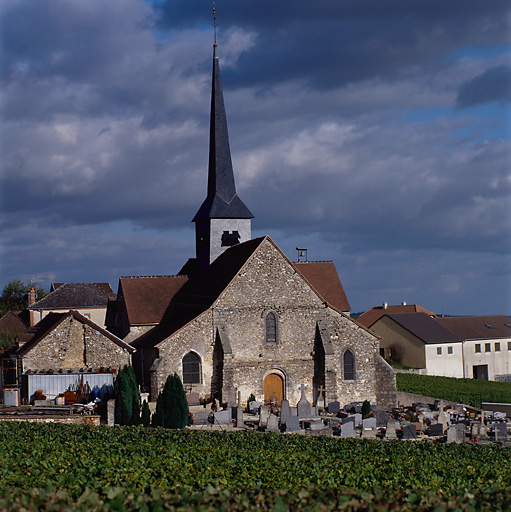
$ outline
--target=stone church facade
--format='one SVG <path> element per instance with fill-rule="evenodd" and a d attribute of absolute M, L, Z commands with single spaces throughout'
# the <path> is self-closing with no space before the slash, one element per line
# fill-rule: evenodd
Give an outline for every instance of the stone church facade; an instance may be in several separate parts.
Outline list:
<path fill-rule="evenodd" d="M 135 349 L 133 364 L 141 386 L 155 400 L 169 374 L 176 373 L 181 376 L 186 390 L 205 398 L 210 395 L 233 406 L 239 392 L 244 403 L 252 393 L 259 401 L 279 403 L 284 397 L 294 406 L 300 398 L 300 388 L 304 384 L 307 397 L 314 403 L 337 400 L 343 403 L 366 400 L 389 408 L 396 403 L 395 373 L 379 355 L 379 338 L 349 316 L 349 305 L 332 262 L 292 263 L 269 237 L 251 239 L 251 213 L 236 193 L 230 153 L 216 45 L 214 45 L 210 145 L 207 197 L 192 221 L 196 224 L 196 258 L 189 260 L 180 273 L 186 276 L 181 287 L 173 294 L 159 323 L 131 343 Z"/>
<path fill-rule="evenodd" d="M 378 338 L 348 316 L 331 307 L 310 285 L 269 237 L 250 242 L 255 250 L 241 264 L 235 275 L 211 306 L 192 320 L 156 344 L 157 354 L 148 370 L 152 395 L 162 388 L 168 375 L 175 372 L 182 377 L 187 391 L 197 393 L 202 397 L 212 394 L 222 401 L 233 401 L 234 391 L 241 392 L 241 400 L 245 402 L 252 393 L 259 400 L 268 402 L 286 399 L 295 405 L 300 397 L 300 386 L 304 383 L 309 399 L 317 403 L 319 393 L 327 402 L 337 400 L 346 403 L 367 399 L 388 406 L 387 400 L 379 391 L 385 378 L 394 376 L 391 368 L 380 368 L 376 363 L 378 356 Z M 143 337 L 136 345 L 142 350 Z"/>

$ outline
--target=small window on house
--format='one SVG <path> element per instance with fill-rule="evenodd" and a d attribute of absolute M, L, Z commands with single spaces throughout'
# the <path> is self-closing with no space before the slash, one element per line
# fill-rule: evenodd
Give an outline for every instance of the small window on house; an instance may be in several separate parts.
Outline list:
<path fill-rule="evenodd" d="M 496 342 L 495 345 L 495 352 L 500 352 L 501 348 L 500 347 L 500 342 Z"/>
<path fill-rule="evenodd" d="M 454 347 L 450 346 L 448 348 L 448 354 L 453 354 L 453 348 Z"/>
<path fill-rule="evenodd" d="M 271 343 L 276 343 L 277 339 L 277 333 L 276 316 L 273 312 L 269 312 L 266 316 L 266 342 Z"/>
<path fill-rule="evenodd" d="M 442 347 L 437 347 L 437 355 L 441 355 L 442 353 Z"/>
<path fill-rule="evenodd" d="M 187 353 L 182 360 L 183 370 L 183 383 L 188 384 L 201 383 L 201 365 L 199 356 L 192 352 Z"/>
<path fill-rule="evenodd" d="M 479 344 L 475 344 L 475 352 L 477 353 L 481 353 L 481 345 Z"/>
<path fill-rule="evenodd" d="M 385 356 L 385 348 L 381 348 L 379 349 L 380 355 L 380 356 L 384 358 Z"/>
<path fill-rule="evenodd" d="M 505 323 L 505 326 L 509 328 L 511 328 L 511 324 L 509 323 Z"/>
<path fill-rule="evenodd" d="M 494 326 L 491 324 L 485 324 L 486 327 L 490 329 L 496 329 L 495 326 Z"/>
<path fill-rule="evenodd" d="M 491 344 L 489 343 L 485 343 L 485 352 L 491 352 Z"/>
<path fill-rule="evenodd" d="M 343 374 L 344 380 L 355 380 L 355 363 L 353 353 L 348 349 L 343 356 Z"/>
<path fill-rule="evenodd" d="M 511 342 L 508 342 L 508 351 L 511 351 Z"/>

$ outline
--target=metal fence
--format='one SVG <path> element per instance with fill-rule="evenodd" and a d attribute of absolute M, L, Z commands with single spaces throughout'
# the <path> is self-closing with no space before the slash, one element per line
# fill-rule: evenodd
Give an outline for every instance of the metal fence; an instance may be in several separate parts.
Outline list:
<path fill-rule="evenodd" d="M 112 373 L 96 373 L 92 374 L 84 373 L 74 374 L 55 374 L 51 375 L 43 374 L 32 374 L 28 375 L 28 398 L 31 403 L 34 393 L 38 390 L 42 390 L 43 394 L 49 399 L 54 399 L 59 395 L 69 389 L 74 391 L 82 381 L 83 377 L 83 384 L 88 384 L 92 392 L 96 392 L 101 399 L 108 393 L 112 395 L 114 379 Z"/>

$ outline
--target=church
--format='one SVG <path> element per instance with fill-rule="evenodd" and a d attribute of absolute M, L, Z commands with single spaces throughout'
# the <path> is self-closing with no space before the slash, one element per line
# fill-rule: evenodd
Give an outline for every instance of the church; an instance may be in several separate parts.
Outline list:
<path fill-rule="evenodd" d="M 232 406 L 239 392 L 244 403 L 251 394 L 259 401 L 278 403 L 285 398 L 294 406 L 300 398 L 302 384 L 311 403 L 338 401 L 342 404 L 366 400 L 388 408 L 396 404 L 395 373 L 379 354 L 379 337 L 349 317 L 350 307 L 333 262 L 291 262 L 269 236 L 251 239 L 252 213 L 236 193 L 216 44 L 213 53 L 209 161 L 207 196 L 195 215 L 196 255 L 185 264 L 177 276 L 121 278 L 117 302 L 110 305 L 107 320 L 110 329 L 134 346 L 133 364 L 141 389 L 149 392 L 153 402 L 169 374 L 177 373 L 181 377 L 186 391 L 204 398 L 211 396 Z"/>

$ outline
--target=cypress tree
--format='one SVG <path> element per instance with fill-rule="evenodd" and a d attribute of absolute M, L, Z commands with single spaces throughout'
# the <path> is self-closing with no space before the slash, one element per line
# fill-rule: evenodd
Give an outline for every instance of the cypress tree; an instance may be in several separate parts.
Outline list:
<path fill-rule="evenodd" d="M 116 400 L 115 407 L 115 422 L 120 425 L 138 425 L 140 422 L 140 397 L 134 371 L 131 366 L 126 365 L 125 367 L 119 370 L 115 383 L 114 390 L 114 396 Z M 124 395 L 123 401 L 120 400 L 121 394 Z"/>
<path fill-rule="evenodd" d="M 144 400 L 141 411 L 141 423 L 144 427 L 148 427 L 150 425 L 151 421 L 151 415 L 150 411 L 149 406 L 146 400 Z"/>
<path fill-rule="evenodd" d="M 361 410 L 362 416 L 363 418 L 367 418 L 370 416 L 371 410 L 371 406 L 369 401 L 367 400 L 366 399 L 363 403 Z"/>
<path fill-rule="evenodd" d="M 129 425 L 129 419 L 126 396 L 125 392 L 121 391 L 116 398 L 115 409 L 115 423 L 119 425 Z"/>
<path fill-rule="evenodd" d="M 185 392 L 181 380 L 175 372 L 174 375 L 168 375 L 164 388 L 158 395 L 155 415 L 153 417 L 153 424 L 156 426 L 162 426 L 166 428 L 183 428 L 187 425 L 189 410 Z"/>

